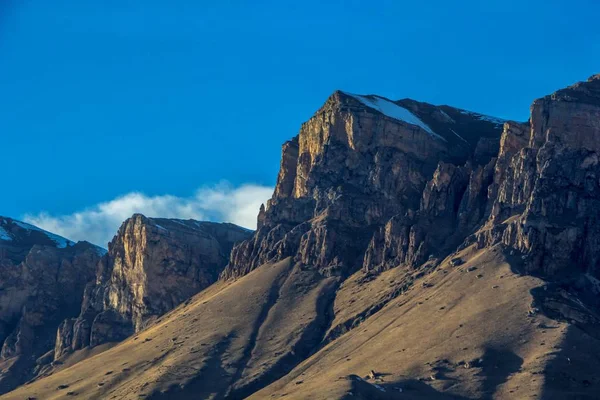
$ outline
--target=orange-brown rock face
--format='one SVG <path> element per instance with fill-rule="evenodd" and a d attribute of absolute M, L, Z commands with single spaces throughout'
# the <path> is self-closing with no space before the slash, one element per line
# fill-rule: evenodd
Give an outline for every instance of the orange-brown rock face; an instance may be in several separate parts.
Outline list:
<path fill-rule="evenodd" d="M 88 346 L 95 346 L 102 343 L 120 340 L 141 329 L 147 324 L 214 282 L 226 264 L 233 244 L 249 237 L 251 232 L 231 224 L 150 218 L 138 214 L 125 221 L 109 245 L 109 252 L 98 265 L 96 281 L 86 288 L 81 313 L 78 318 L 63 321 L 58 332 L 54 356 L 59 357 L 66 352 Z"/>
<path fill-rule="evenodd" d="M 0 216 L 0 343 L 2 343 L 0 358 L 0 393 L 4 393 L 32 378 L 38 368 L 52 361 L 52 357 L 42 357 L 53 349 L 56 329 L 64 318 L 75 316 L 80 308 L 85 285 L 93 278 L 95 266 L 104 251 L 86 242 L 74 243 L 30 225 Z"/>
<path fill-rule="evenodd" d="M 277 189 L 261 216 L 260 228 L 254 237 L 235 248 L 223 278 L 239 276 L 265 262 L 292 256 L 327 275 L 346 274 L 360 267 L 375 271 L 399 265 L 420 265 L 429 258 L 444 255 L 487 222 L 479 240 L 486 243 L 500 240 L 531 257 L 530 268 L 548 274 L 564 273 L 566 265 L 575 262 L 581 270 L 596 274 L 597 254 L 597 169 L 600 144 L 600 78 L 596 77 L 535 101 L 532 106 L 530 123 L 505 122 L 501 138 L 499 120 L 446 107 L 437 107 L 408 100 L 393 102 L 374 96 L 359 96 L 336 92 L 315 115 L 303 125 L 297 138 L 285 145 Z"/>
<path fill-rule="evenodd" d="M 261 264 L 291 256 L 326 275 L 346 275 L 362 266 L 367 247 L 373 248 L 388 221 L 402 219 L 408 224 L 420 210 L 422 194 L 436 170 L 446 173 L 440 163 L 457 163 L 461 178 L 448 187 L 450 200 L 440 198 L 436 204 L 425 204 L 422 208 L 448 207 L 438 212 L 443 219 L 456 218 L 457 208 L 469 183 L 470 175 L 483 163 L 488 163 L 497 152 L 502 123 L 492 118 L 444 106 L 438 107 L 409 100 L 395 102 L 376 96 L 360 96 L 336 91 L 312 118 L 301 126 L 299 135 L 283 145 L 281 166 L 274 195 L 259 215 L 258 230 L 253 238 L 234 247 L 229 265 L 221 276 L 226 279 L 243 275 Z M 427 256 L 429 250 L 411 248 L 407 253 L 418 253 L 419 256 L 394 258 L 390 263 L 415 262 Z M 383 256 L 372 253 L 380 250 L 371 249 L 366 264 Z M 440 189 L 435 187 L 433 196 L 438 196 Z M 400 241 L 410 242 L 406 237 Z"/>
<path fill-rule="evenodd" d="M 516 257 L 525 270 L 564 285 L 562 293 L 549 286 L 544 296 L 537 296 L 538 305 L 555 318 L 566 319 L 574 317 L 564 291 L 576 291 L 583 304 L 598 304 L 600 252 L 600 99 L 600 75 L 534 102 L 529 123 L 504 121 L 443 106 L 438 107 L 409 100 L 391 102 L 376 96 L 359 96 L 336 92 L 314 116 L 301 127 L 299 135 L 284 145 L 278 185 L 272 198 L 259 214 L 259 228 L 252 238 L 234 247 L 229 264 L 221 276 L 225 279 L 240 277 L 263 264 L 292 256 L 302 270 L 312 270 L 340 282 L 362 267 L 362 282 L 385 270 L 397 267 L 418 268 L 424 273 L 446 256 L 475 242 L 482 247 L 503 243 L 507 257 Z M 358 310 L 356 316 L 333 328 L 331 338 L 355 326 L 366 316 L 379 310 L 378 305 Z M 586 310 L 578 323 L 585 330 L 598 330 L 598 319 Z"/>
<path fill-rule="evenodd" d="M 230 263 L 222 275 L 224 279 L 240 276 L 265 262 L 291 256 L 326 275 L 345 275 L 361 267 L 368 271 L 378 271 L 400 265 L 418 265 L 446 254 L 475 232 L 482 244 L 500 240 L 529 256 L 531 269 L 549 274 L 562 274 L 570 263 L 577 263 L 579 270 L 597 275 L 599 234 L 597 230 L 598 190 L 598 152 L 600 148 L 600 77 L 596 77 L 535 101 L 532 106 L 530 123 L 506 122 L 445 106 L 438 107 L 409 100 L 393 102 L 376 96 L 358 96 L 336 91 L 314 116 L 302 126 L 298 136 L 284 145 L 280 173 L 275 193 L 259 217 L 259 229 L 253 237 L 234 248 Z"/>
<path fill-rule="evenodd" d="M 600 232 L 599 227 L 600 199 L 598 155 L 600 143 L 600 76 L 594 76 L 586 82 L 582 82 L 535 101 L 531 109 L 531 130 L 509 129 L 504 133 L 503 146 L 497 168 L 499 187 L 491 216 L 492 228 L 481 232 L 480 239 L 482 245 L 499 240 L 523 253 L 522 257 L 528 260 L 528 267 L 530 271 L 556 277 L 584 273 L 597 277 L 600 258 Z"/>

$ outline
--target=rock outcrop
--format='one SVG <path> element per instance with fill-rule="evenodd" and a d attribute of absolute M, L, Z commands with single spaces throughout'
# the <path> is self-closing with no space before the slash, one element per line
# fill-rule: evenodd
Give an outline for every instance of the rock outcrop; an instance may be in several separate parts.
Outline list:
<path fill-rule="evenodd" d="M 140 330 L 157 318 L 216 281 L 228 261 L 228 256 L 234 244 L 251 236 L 251 231 L 232 224 L 204 222 L 189 220 L 150 218 L 137 214 L 124 222 L 109 245 L 109 251 L 98 264 L 95 281 L 86 287 L 80 314 L 77 318 L 62 321 L 56 336 L 55 358 L 60 357 L 67 352 L 108 342 L 118 341 Z"/>
<path fill-rule="evenodd" d="M 303 125 L 298 136 L 284 145 L 277 185 L 273 196 L 259 212 L 258 229 L 254 236 L 233 249 L 230 263 L 222 274 L 223 279 L 238 278 L 265 263 L 292 257 L 303 268 L 317 271 L 323 276 L 339 276 L 341 281 L 361 268 L 365 278 L 399 266 L 409 269 L 434 266 L 450 254 L 476 242 L 480 248 L 503 244 L 507 255 L 516 259 L 526 272 L 559 282 L 563 291 L 575 290 L 579 299 L 598 304 L 600 268 L 600 74 L 587 80 L 535 101 L 531 108 L 531 119 L 525 123 L 505 121 L 444 106 L 438 107 L 410 100 L 391 101 L 375 96 L 358 96 L 336 91 L 314 116 Z M 367 307 L 346 322 L 352 326 L 371 310 Z M 566 305 L 555 302 L 541 307 L 554 310 L 569 309 Z M 586 323 L 585 330 L 598 330 L 599 326 Z M 562 298 L 548 293 L 548 298 Z"/>
<path fill-rule="evenodd" d="M 233 248 L 230 263 L 221 276 L 226 279 L 242 276 L 263 263 L 276 261 L 290 256 L 327 276 L 336 275 L 345 276 L 361 268 L 374 269 L 384 265 L 396 265 L 423 261 L 431 250 L 418 244 L 424 226 L 413 227 L 417 220 L 449 219 L 448 230 L 457 216 L 465 190 L 485 190 L 493 170 L 486 166 L 498 150 L 502 122 L 496 119 L 446 106 L 436 106 L 407 99 L 395 102 L 376 96 L 360 96 L 337 91 L 309 121 L 302 125 L 299 135 L 283 145 L 281 166 L 274 195 L 259 213 L 257 231 L 253 237 Z M 467 202 L 462 208 L 475 206 Z"/>
<path fill-rule="evenodd" d="M 507 125 L 503 134 L 502 144 L 495 172 L 495 185 L 497 192 L 488 224 L 477 236 L 481 247 L 500 241 L 507 246 L 519 251 L 527 262 L 528 271 L 549 277 L 560 278 L 582 274 L 597 278 L 600 274 L 598 267 L 600 259 L 600 228 L 598 224 L 600 213 L 600 168 L 598 164 L 600 147 L 600 76 L 596 75 L 587 80 L 535 101 L 531 108 L 530 126 Z"/>
<path fill-rule="evenodd" d="M 595 77 L 535 101 L 531 109 L 531 118 L 528 123 L 506 122 L 445 106 L 438 107 L 409 100 L 393 102 L 376 96 L 358 96 L 336 91 L 315 115 L 303 125 L 298 136 L 283 146 L 281 167 L 274 195 L 259 215 L 259 228 L 253 237 L 234 248 L 230 263 L 222 275 L 225 279 L 238 277 L 266 262 L 291 256 L 326 275 L 346 275 L 361 267 L 366 271 L 381 271 L 398 265 L 417 266 L 432 258 L 442 258 L 476 232 L 481 246 L 501 241 L 530 257 L 529 269 L 550 276 L 567 272 L 569 264 L 577 264 L 577 270 L 598 278 L 598 190 L 598 153 L 600 145 L 600 77 Z"/>
<path fill-rule="evenodd" d="M 32 378 L 36 370 L 53 360 L 44 355 L 53 349 L 56 329 L 63 319 L 76 316 L 80 307 L 85 285 L 93 279 L 95 267 L 100 258 L 105 251 L 87 242 L 74 243 L 66 239 L 25 223 L 4 217 L 0 217 L 0 341 L 2 345 L 0 357 L 0 393 L 4 393 Z"/>

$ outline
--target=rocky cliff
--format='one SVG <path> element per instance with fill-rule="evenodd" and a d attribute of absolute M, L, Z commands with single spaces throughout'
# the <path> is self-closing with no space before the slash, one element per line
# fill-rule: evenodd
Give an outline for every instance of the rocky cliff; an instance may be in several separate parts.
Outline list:
<path fill-rule="evenodd" d="M 95 282 L 89 284 L 85 289 L 80 315 L 76 318 L 63 320 L 56 337 L 55 358 L 59 358 L 67 352 L 108 342 L 118 341 L 142 329 L 157 318 L 216 281 L 228 261 L 228 256 L 234 244 L 251 236 L 251 231 L 232 224 L 225 224 L 187 220 L 150 218 L 137 214 L 124 222 L 109 245 L 109 251 L 98 264 Z"/>
<path fill-rule="evenodd" d="M 221 276 L 224 280 L 239 278 L 263 264 L 291 257 L 306 269 L 318 271 L 323 277 L 338 277 L 333 303 L 329 330 L 323 337 L 324 343 L 355 327 L 412 284 L 414 277 L 404 278 L 398 289 L 385 291 L 359 307 L 346 299 L 344 280 L 359 270 L 362 275 L 356 282 L 367 282 L 384 271 L 398 267 L 404 270 L 423 270 L 417 276 L 429 273 L 448 256 L 475 243 L 481 249 L 502 245 L 509 257 L 518 257 L 519 269 L 556 283 L 561 290 L 554 291 L 549 288 L 537 304 L 555 318 L 569 319 L 585 331 L 599 331 L 600 319 L 592 308 L 598 305 L 599 281 L 600 233 L 598 226 L 600 191 L 598 157 L 600 130 L 600 79 L 599 75 L 535 101 L 531 108 L 531 119 L 525 123 L 505 121 L 445 106 L 434 106 L 409 100 L 392 101 L 376 96 L 361 96 L 335 92 L 314 116 L 302 126 L 299 135 L 283 145 L 280 170 L 274 195 L 259 212 L 257 232 L 252 238 L 234 247 L 229 264 Z M 575 312 L 569 296 L 576 296 L 584 305 Z"/>
<path fill-rule="evenodd" d="M 488 246 L 499 241 L 519 252 L 526 261 L 529 272 L 555 278 L 577 277 L 582 274 L 593 281 L 599 277 L 600 233 L 598 222 L 600 211 L 600 167 L 597 162 L 600 149 L 600 75 L 595 75 L 586 82 L 582 82 L 535 101 L 531 107 L 530 126 L 506 125 L 495 173 L 495 186 L 492 211 L 487 225 L 478 235 L 480 246 Z"/>
<path fill-rule="evenodd" d="M 493 172 L 492 159 L 497 155 L 503 122 L 494 118 L 446 106 L 436 106 L 407 99 L 395 102 L 378 96 L 360 96 L 337 91 L 311 119 L 302 125 L 299 135 L 283 145 L 280 170 L 274 195 L 259 213 L 257 232 L 253 237 L 234 248 L 229 265 L 222 275 L 224 279 L 242 276 L 267 261 L 275 261 L 291 256 L 326 275 L 346 276 L 362 267 L 368 270 L 404 263 L 417 264 L 426 260 L 432 252 L 442 253 L 460 241 L 460 235 L 450 235 L 447 245 L 434 251 L 431 243 L 447 236 L 459 219 L 462 230 L 467 231 L 481 218 L 484 206 L 477 196 L 491 183 Z M 435 235 L 423 241 L 424 234 L 433 223 L 440 228 Z"/>
<path fill-rule="evenodd" d="M 263 263 L 291 256 L 327 275 L 346 275 L 361 267 L 366 271 L 380 271 L 399 265 L 417 266 L 431 259 L 441 259 L 474 233 L 482 246 L 501 241 L 530 257 L 529 270 L 549 275 L 568 273 L 570 264 L 576 264 L 578 271 L 597 277 L 599 235 L 596 221 L 598 206 L 598 150 L 600 146 L 600 77 L 596 75 L 590 79 L 535 101 L 531 108 L 531 119 L 526 123 L 505 121 L 443 106 L 438 107 L 409 100 L 393 102 L 376 96 L 361 96 L 335 92 L 314 116 L 303 125 L 298 136 L 284 144 L 278 181 L 273 197 L 259 213 L 259 228 L 253 238 L 235 247 L 223 278 L 239 277 Z"/>
<path fill-rule="evenodd" d="M 85 285 L 92 279 L 97 262 L 105 251 L 86 242 L 75 243 L 31 225 L 5 217 L 0 217 L 0 342 L 2 346 L 0 357 L 0 393 L 6 392 L 34 376 L 35 371 L 52 360 L 46 353 L 52 351 L 57 327 L 64 318 L 76 316 L 80 308 Z"/>

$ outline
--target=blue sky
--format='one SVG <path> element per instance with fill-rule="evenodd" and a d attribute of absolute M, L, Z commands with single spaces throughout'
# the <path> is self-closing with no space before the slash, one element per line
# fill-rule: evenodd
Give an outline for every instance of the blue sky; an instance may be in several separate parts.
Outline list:
<path fill-rule="evenodd" d="M 375 93 L 394 99 L 409 97 L 433 103 L 452 105 L 510 119 L 526 120 L 530 101 L 600 71 L 600 3 L 595 0 L 473 1 L 263 1 L 53 0 L 0 0 L 0 129 L 4 194 L 0 198 L 0 214 L 29 219 L 79 239 L 90 232 L 66 231 L 65 224 L 94 224 L 91 212 L 111 214 L 113 223 L 131 211 L 215 219 L 231 219 L 250 226 L 255 215 L 254 207 L 267 197 L 277 175 L 281 146 L 336 88 L 358 93 Z M 205 204 L 205 195 L 237 199 L 234 207 L 250 209 L 242 221 L 223 208 Z M 140 198 L 114 211 L 112 207 L 132 195 Z M 178 212 L 166 199 L 181 201 L 186 212 Z M 161 207 L 147 208 L 149 200 L 165 201 Z"/>

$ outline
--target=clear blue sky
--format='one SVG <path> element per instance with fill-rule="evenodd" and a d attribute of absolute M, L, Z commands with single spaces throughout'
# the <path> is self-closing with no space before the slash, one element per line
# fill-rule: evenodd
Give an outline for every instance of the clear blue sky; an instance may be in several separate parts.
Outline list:
<path fill-rule="evenodd" d="M 39 0 L 0 0 L 0 132 L 2 176 L 0 214 L 18 217 L 28 213 L 70 214 L 136 190 L 147 195 L 192 196 L 196 189 L 225 180 L 236 186 L 248 183 L 273 186 L 277 172 L 281 146 L 336 88 L 358 93 L 377 93 L 393 99 L 408 97 L 433 103 L 452 105 L 510 119 L 526 120 L 531 100 L 600 71 L 600 4 L 597 0 L 381 1 L 290 1 Z"/>

